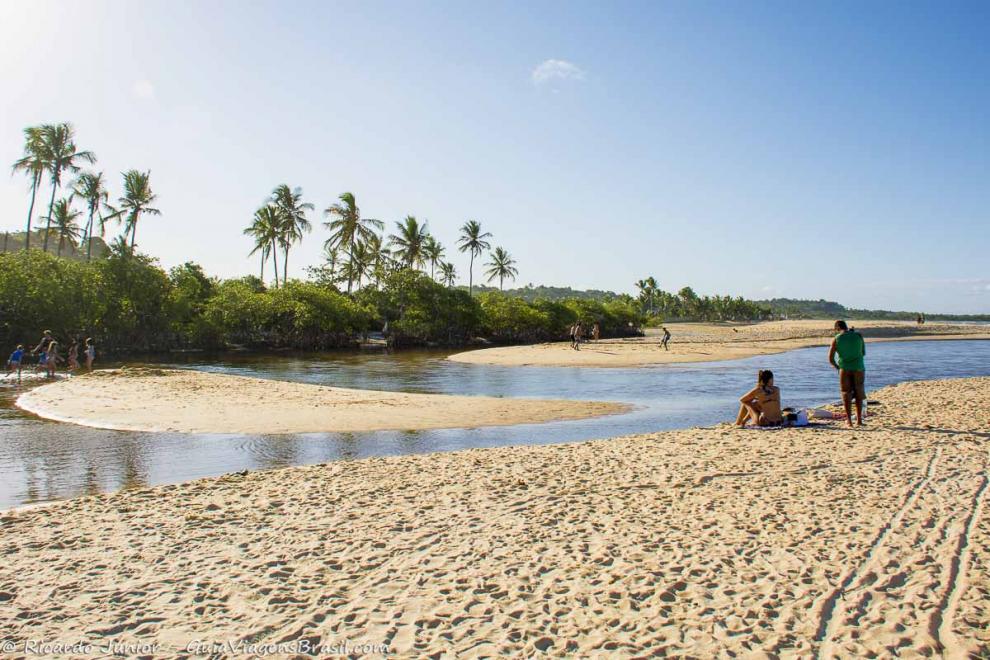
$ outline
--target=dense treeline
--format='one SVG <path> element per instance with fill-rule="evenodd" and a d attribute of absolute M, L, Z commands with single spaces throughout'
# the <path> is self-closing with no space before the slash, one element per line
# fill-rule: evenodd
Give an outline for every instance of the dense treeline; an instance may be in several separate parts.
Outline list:
<path fill-rule="evenodd" d="M 847 308 L 842 304 L 822 299 L 814 300 L 776 298 L 758 303 L 770 307 L 776 315 L 793 319 L 813 318 L 818 319 L 830 319 L 847 318 L 863 320 L 903 320 L 914 321 L 922 313 L 927 320 L 936 321 L 990 321 L 990 315 L 973 315 L 931 314 L 921 312 L 913 312 Z"/>
<path fill-rule="evenodd" d="M 676 320 L 709 321 L 745 321 L 766 320 L 774 317 L 774 313 L 769 306 L 739 297 L 721 296 L 698 296 L 691 287 L 684 287 L 675 294 L 660 290 L 655 277 L 649 277 L 635 283 L 640 292 L 638 299 L 642 310 L 650 325 L 657 325 L 662 322 Z"/>
<path fill-rule="evenodd" d="M 35 341 L 46 328 L 62 339 L 93 337 L 103 353 L 158 351 L 195 348 L 220 349 L 235 347 L 317 350 L 352 346 L 368 334 L 386 328 L 395 345 L 461 344 L 480 337 L 496 342 L 540 341 L 566 338 L 568 327 L 574 323 L 599 324 L 605 336 L 638 333 L 642 318 L 636 305 L 629 302 L 577 300 L 528 302 L 496 291 L 472 296 L 465 290 L 441 285 L 422 272 L 409 269 L 394 270 L 374 285 L 365 286 L 350 295 L 325 282 L 290 280 L 278 288 L 269 288 L 256 276 L 221 281 L 207 276 L 200 266 L 189 262 L 165 272 L 151 257 L 130 251 L 126 245 L 115 245 L 106 258 L 88 262 L 63 259 L 34 249 L 0 255 L 0 339 L 5 347 Z"/>

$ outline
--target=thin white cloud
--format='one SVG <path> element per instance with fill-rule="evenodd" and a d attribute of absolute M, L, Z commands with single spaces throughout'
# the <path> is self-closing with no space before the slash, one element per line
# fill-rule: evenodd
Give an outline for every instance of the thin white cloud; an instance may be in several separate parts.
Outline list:
<path fill-rule="evenodd" d="M 147 80 L 138 80 L 132 84 L 132 94 L 137 98 L 143 100 L 153 100 L 155 97 L 155 89 L 152 83 Z"/>
<path fill-rule="evenodd" d="M 541 85 L 558 80 L 583 80 L 585 76 L 585 72 L 580 68 L 571 62 L 565 60 L 553 59 L 547 59 L 534 68 L 531 75 L 532 82 L 537 85 Z"/>

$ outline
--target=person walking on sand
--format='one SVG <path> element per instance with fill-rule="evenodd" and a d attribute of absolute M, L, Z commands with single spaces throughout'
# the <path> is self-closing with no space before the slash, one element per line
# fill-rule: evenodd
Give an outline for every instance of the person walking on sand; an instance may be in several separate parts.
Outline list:
<path fill-rule="evenodd" d="M 580 344 L 583 338 L 584 334 L 584 330 L 582 324 L 576 322 L 574 332 L 574 350 L 580 350 Z"/>
<path fill-rule="evenodd" d="M 863 426 L 863 407 L 865 400 L 865 341 L 859 332 L 849 328 L 845 321 L 837 320 L 833 326 L 837 334 L 832 340 L 828 356 L 830 364 L 838 371 L 842 398 L 848 425 L 852 426 L 852 402 L 855 398 L 857 421 L 858 425 Z"/>
<path fill-rule="evenodd" d="M 18 380 L 21 380 L 21 372 L 23 359 L 25 352 L 23 345 L 19 344 L 10 356 L 7 362 L 7 375 L 9 376 L 12 372 L 16 371 Z"/>
<path fill-rule="evenodd" d="M 575 321 L 569 328 L 569 333 L 571 348 L 573 349 L 577 349 L 576 336 L 576 332 L 578 325 Z"/>
<path fill-rule="evenodd" d="M 92 371 L 95 358 L 95 348 L 92 337 L 85 340 L 85 348 L 84 353 L 87 371 Z"/>
<path fill-rule="evenodd" d="M 599 321 L 594 323 L 592 330 L 592 338 L 595 342 L 599 342 L 601 330 Z"/>
<path fill-rule="evenodd" d="M 671 337 L 671 334 L 667 328 L 664 326 L 662 327 L 663 333 L 663 337 L 661 341 L 661 345 L 665 350 L 669 350 L 668 345 L 669 341 Z"/>

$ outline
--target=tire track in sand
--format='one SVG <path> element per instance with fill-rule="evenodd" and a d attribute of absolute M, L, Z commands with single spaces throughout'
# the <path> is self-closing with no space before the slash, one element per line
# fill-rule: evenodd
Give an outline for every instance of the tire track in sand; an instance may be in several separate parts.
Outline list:
<path fill-rule="evenodd" d="M 984 461 L 984 468 L 979 485 L 972 498 L 967 520 L 957 538 L 956 548 L 949 562 L 947 585 L 942 601 L 932 614 L 930 626 L 931 634 L 939 644 L 945 656 L 951 658 L 965 658 L 969 656 L 969 651 L 964 644 L 960 642 L 953 630 L 954 619 L 962 598 L 968 586 L 967 574 L 969 567 L 971 551 L 969 545 L 969 541 L 982 513 L 988 487 L 988 463 L 990 463 L 990 453 Z"/>
<path fill-rule="evenodd" d="M 930 483 L 942 453 L 942 447 L 937 447 L 929 460 L 923 477 L 910 488 L 904 500 L 890 519 L 881 528 L 857 565 L 852 567 L 824 601 L 818 615 L 819 623 L 815 639 L 819 646 L 816 657 L 827 660 L 836 656 L 833 650 L 832 639 L 836 631 L 837 622 L 842 621 L 846 608 L 844 597 L 846 591 L 875 561 L 878 550 L 884 545 L 891 530 L 899 525 L 907 511 L 911 509 L 923 491 Z"/>

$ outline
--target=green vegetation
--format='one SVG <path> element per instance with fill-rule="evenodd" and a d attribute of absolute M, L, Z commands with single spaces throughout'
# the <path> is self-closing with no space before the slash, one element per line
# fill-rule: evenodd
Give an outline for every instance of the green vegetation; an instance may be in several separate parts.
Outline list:
<path fill-rule="evenodd" d="M 823 300 L 808 300 L 776 298 L 765 301 L 760 301 L 760 305 L 766 305 L 772 309 L 775 315 L 795 319 L 834 319 L 881 320 L 916 320 L 919 312 L 856 309 L 847 307 L 835 302 Z M 924 313 L 925 319 L 932 321 L 990 321 L 990 315 L 970 315 L 932 314 Z"/>
<path fill-rule="evenodd" d="M 565 339 L 572 324 L 599 325 L 603 337 L 637 334 L 642 326 L 674 320 L 747 321 L 786 316 L 905 318 L 913 315 L 852 310 L 824 301 L 777 300 L 757 302 L 726 296 L 698 296 L 689 286 L 668 294 L 652 276 L 637 282 L 638 298 L 613 292 L 538 286 L 503 291 L 505 281 L 516 280 L 519 264 L 504 247 L 491 248 L 492 234 L 474 219 L 460 227 L 456 248 L 470 256 L 467 287 L 456 287 L 457 269 L 445 259 L 446 249 L 426 223 L 409 214 L 386 237 L 384 221 L 363 217 L 352 192 L 344 192 L 325 211 L 324 262 L 308 268 L 306 281 L 288 278 L 289 251 L 313 230 L 308 214 L 316 210 L 300 189 L 278 184 L 243 232 L 254 241 L 248 256 L 260 256 L 260 275 L 222 281 L 208 276 L 198 264 L 187 263 L 165 272 L 152 257 L 137 251 L 136 232 L 142 219 L 159 214 L 149 172 L 132 169 L 123 173 L 123 193 L 113 207 L 103 172 L 81 172 L 81 163 L 95 163 L 94 154 L 77 148 L 73 126 L 63 123 L 26 128 L 23 156 L 13 164 L 13 173 L 28 176 L 30 195 L 26 230 L 0 236 L 0 347 L 32 342 L 47 328 L 63 339 L 94 337 L 103 353 L 244 347 L 319 350 L 355 345 L 369 334 L 385 329 L 393 345 L 461 344 L 478 339 L 506 343 Z M 34 219 L 37 193 L 47 175 L 52 186 L 47 215 Z M 498 281 L 498 289 L 473 283 L 475 261 L 487 255 L 483 270 L 488 283 Z M 104 241 L 108 222 L 118 222 L 123 232 L 108 245 Z M 265 284 L 265 268 L 271 259 L 274 287 Z"/>

